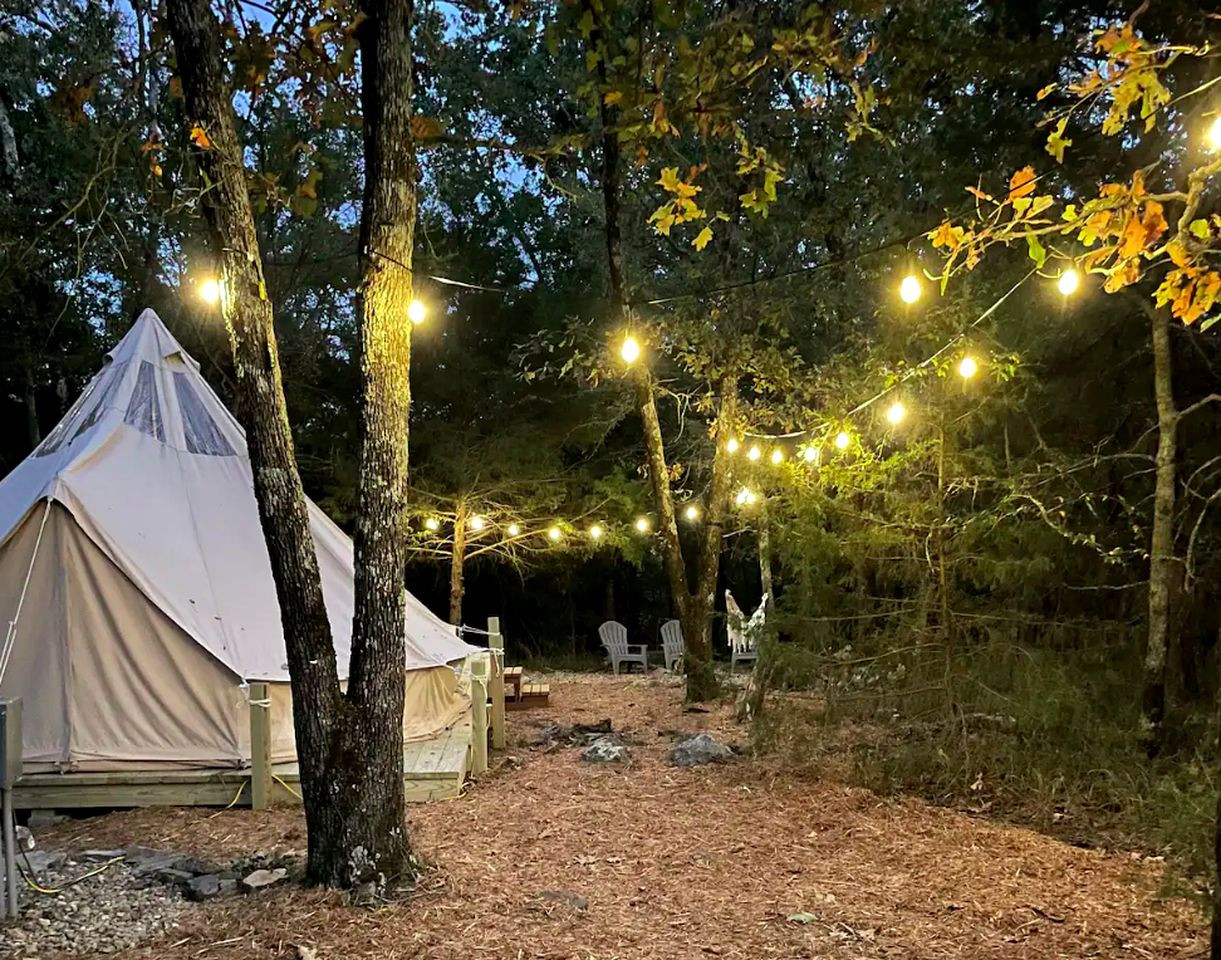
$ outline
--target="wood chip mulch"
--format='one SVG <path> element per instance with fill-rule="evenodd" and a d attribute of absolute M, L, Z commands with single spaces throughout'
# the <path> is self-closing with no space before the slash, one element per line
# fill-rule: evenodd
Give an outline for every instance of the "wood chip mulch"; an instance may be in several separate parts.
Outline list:
<path fill-rule="evenodd" d="M 801 783 L 784 772 L 783 758 L 744 759 L 722 766 L 680 769 L 664 762 L 674 733 L 703 731 L 745 744 L 727 705 L 702 714 L 681 711 L 681 689 L 669 679 L 552 676 L 550 709 L 508 714 L 511 746 L 493 771 L 458 799 L 411 808 L 415 847 L 433 866 L 413 900 L 375 908 L 346 906 L 340 896 L 293 887 L 190 909 L 170 939 L 113 956 L 267 960 L 298 957 L 297 945 L 311 948 L 318 960 L 409 958 L 424 960 L 625 960 L 639 958 L 809 958 L 813 960 L 1088 958 L 1199 958 L 1207 955 L 1206 923 L 1195 904 L 1159 897 L 1160 866 L 1129 854 L 1079 849 L 1022 828 L 993 824 L 919 802 L 887 800 L 831 780 Z M 134 811 L 60 825 L 46 833 L 46 844 L 163 844 L 204 856 L 233 858 L 255 851 L 303 850 L 305 837 L 299 812 L 164 810 Z M 584 764 L 574 746 L 532 747 L 543 723 L 593 723 L 608 716 L 628 740 L 633 760 L 624 766 Z"/>

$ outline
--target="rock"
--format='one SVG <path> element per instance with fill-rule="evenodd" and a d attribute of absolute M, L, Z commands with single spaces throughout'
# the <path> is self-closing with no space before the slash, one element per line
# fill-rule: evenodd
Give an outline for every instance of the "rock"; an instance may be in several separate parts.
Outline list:
<path fill-rule="evenodd" d="M 126 856 L 126 851 L 122 849 L 111 849 L 107 850 L 99 849 L 86 850 L 76 855 L 76 859 L 81 862 L 103 862 Z"/>
<path fill-rule="evenodd" d="M 35 829 L 54 825 L 65 821 L 70 818 L 59 814 L 52 810 L 32 810 L 29 816 L 28 823 L 30 829 Z"/>
<path fill-rule="evenodd" d="M 15 837 L 18 849 L 29 850 L 33 850 L 36 845 L 34 836 L 32 832 L 28 827 L 18 825 L 16 829 Z"/>
<path fill-rule="evenodd" d="M 154 878 L 165 883 L 177 886 L 185 886 L 196 877 L 193 873 L 171 867 L 166 867 L 155 871 L 151 874 Z"/>
<path fill-rule="evenodd" d="M 36 850 L 25 853 L 21 859 L 22 863 L 37 877 L 43 877 L 50 871 L 62 866 L 66 861 L 66 856 L 61 853 Z"/>
<path fill-rule="evenodd" d="M 671 748 L 668 757 L 670 763 L 680 766 L 687 767 L 717 762 L 723 762 L 733 759 L 734 753 L 729 747 L 704 732 L 693 737 L 680 741 Z"/>
<path fill-rule="evenodd" d="M 581 756 L 584 761 L 592 763 L 605 763 L 627 761 L 629 754 L 627 748 L 610 737 L 602 736 L 595 739 L 582 751 Z"/>
<path fill-rule="evenodd" d="M 202 902 L 220 896 L 222 891 L 221 880 L 218 876 L 212 874 L 192 877 L 186 884 L 184 892 L 188 900 L 196 902 Z"/>
<path fill-rule="evenodd" d="M 178 856 L 172 865 L 173 869 L 186 872 L 196 876 L 219 874 L 222 868 L 214 863 L 191 856 Z"/>
<path fill-rule="evenodd" d="M 586 911 L 588 908 L 588 902 L 587 898 L 568 891 L 556 890 L 542 891 L 540 896 L 543 900 L 566 903 L 578 911 Z"/>
<path fill-rule="evenodd" d="M 261 869 L 253 871 L 241 881 L 241 886 L 244 891 L 250 893 L 264 889 L 282 881 L 287 875 L 287 870 L 282 868 L 274 869 Z"/>

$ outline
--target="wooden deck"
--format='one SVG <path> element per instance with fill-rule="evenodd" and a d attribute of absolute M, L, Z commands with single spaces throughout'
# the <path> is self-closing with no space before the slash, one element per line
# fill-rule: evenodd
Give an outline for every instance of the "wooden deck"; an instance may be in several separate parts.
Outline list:
<path fill-rule="evenodd" d="M 251 764 L 247 768 L 112 771 L 108 772 L 27 774 L 19 780 L 13 791 L 16 809 L 71 809 L 164 806 L 256 807 L 300 802 L 300 777 L 297 763 L 273 764 L 270 759 L 271 707 L 266 683 L 254 682 L 249 685 L 251 748 Z M 489 618 L 489 648 L 467 657 L 472 707 L 461 720 L 431 739 L 404 745 L 404 778 L 408 802 L 422 802 L 459 796 L 468 775 L 477 777 L 488 769 L 488 747 L 505 748 L 505 714 L 503 664 L 503 641 L 498 618 Z"/>
<path fill-rule="evenodd" d="M 33 774 L 22 777 L 13 791 L 16 809 L 62 809 L 161 806 L 251 806 L 251 769 L 204 769 L 164 771 L 124 771 L 97 773 Z M 409 803 L 458 797 L 470 768 L 471 722 L 469 715 L 433 739 L 407 744 L 404 751 L 404 779 Z M 299 803 L 300 779 L 297 764 L 273 764 L 269 803 Z"/>

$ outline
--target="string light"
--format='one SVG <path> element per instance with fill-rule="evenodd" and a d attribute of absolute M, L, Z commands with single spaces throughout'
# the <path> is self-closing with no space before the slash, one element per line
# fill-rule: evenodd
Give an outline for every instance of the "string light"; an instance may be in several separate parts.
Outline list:
<path fill-rule="evenodd" d="M 762 452 L 758 445 L 753 445 L 748 452 L 748 458 L 752 461 L 757 461 L 761 458 Z"/>
<path fill-rule="evenodd" d="M 1210 126 L 1207 133 L 1207 141 L 1212 150 L 1221 150 L 1221 115 L 1218 115 Z"/>
<path fill-rule="evenodd" d="M 649 520 L 645 517 L 639 517 L 635 522 L 635 529 L 642 534 L 647 534 L 650 529 L 650 525 Z"/>
<path fill-rule="evenodd" d="M 439 528 L 440 524 L 438 520 L 430 517 L 425 521 L 425 525 L 428 530 L 435 533 Z"/>
<path fill-rule="evenodd" d="M 731 437 L 726 444 L 726 449 L 728 453 L 732 454 L 736 453 L 740 446 L 739 440 L 735 437 Z"/>
<path fill-rule="evenodd" d="M 735 497 L 735 501 L 738 506 L 746 506 L 755 503 L 757 499 L 755 492 L 744 486 Z"/>
<path fill-rule="evenodd" d="M 1078 290 L 1080 279 L 1079 275 L 1075 269 L 1068 269 L 1063 272 L 1059 278 L 1057 285 L 1059 292 L 1065 296 L 1069 296 Z"/>
<path fill-rule="evenodd" d="M 922 294 L 922 285 L 919 278 L 912 274 L 905 276 L 900 285 L 899 291 L 901 299 L 908 304 L 912 304 L 916 302 Z"/>
<path fill-rule="evenodd" d="M 784 451 L 778 447 L 772 450 L 771 459 L 772 464 L 779 465 L 784 459 Z"/>
<path fill-rule="evenodd" d="M 969 379 L 975 376 L 978 371 L 978 363 L 974 358 L 968 355 L 963 357 L 958 366 L 958 372 L 961 377 L 965 379 Z"/>
<path fill-rule="evenodd" d="M 803 453 L 804 460 L 811 463 L 817 462 L 819 458 L 819 448 L 813 445 L 805 446 Z"/>
<path fill-rule="evenodd" d="M 476 531 L 480 531 L 484 529 L 486 522 L 482 516 L 475 516 L 470 519 L 469 524 L 472 529 Z"/>
<path fill-rule="evenodd" d="M 218 302 L 221 296 L 222 289 L 221 282 L 214 278 L 209 278 L 202 281 L 198 286 L 198 295 L 205 302 L 209 304 L 214 304 Z"/>
<path fill-rule="evenodd" d="M 413 299 L 410 303 L 407 311 L 408 317 L 413 324 L 420 324 L 426 319 L 427 311 L 423 302 L 418 299 Z"/>
<path fill-rule="evenodd" d="M 623 341 L 620 350 L 620 355 L 626 364 L 630 364 L 634 362 L 639 358 L 640 352 L 640 346 L 637 340 L 629 334 Z"/>
<path fill-rule="evenodd" d="M 600 539 L 603 535 L 603 530 L 600 525 L 594 524 L 589 529 L 589 536 L 596 541 Z"/>
<path fill-rule="evenodd" d="M 893 425 L 897 425 L 903 421 L 907 412 L 904 404 L 900 401 L 895 401 L 888 409 L 886 413 L 887 420 Z"/>
<path fill-rule="evenodd" d="M 552 526 L 548 531 L 548 536 L 551 541 L 558 542 L 561 537 L 561 529 L 557 526 Z"/>
<path fill-rule="evenodd" d="M 686 519 L 691 522 L 695 522 L 699 519 L 700 513 L 699 508 L 693 504 L 687 506 L 685 513 Z"/>
<path fill-rule="evenodd" d="M 849 446 L 851 442 L 851 437 L 849 433 L 841 430 L 835 438 L 835 446 L 841 450 L 846 450 Z"/>
<path fill-rule="evenodd" d="M 507 528 L 507 532 L 511 537 L 515 537 L 519 535 L 521 531 L 521 529 L 519 525 L 515 523 L 511 523 Z"/>

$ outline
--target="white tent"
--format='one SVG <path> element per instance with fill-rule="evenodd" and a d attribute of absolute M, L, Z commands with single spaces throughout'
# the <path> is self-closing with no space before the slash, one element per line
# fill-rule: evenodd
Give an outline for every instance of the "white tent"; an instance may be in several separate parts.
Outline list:
<path fill-rule="evenodd" d="M 273 761 L 295 758 L 285 647 L 272 575 L 256 507 L 244 432 L 155 313 L 146 309 L 68 413 L 35 451 L 0 483 L 0 628 L 8 633 L 0 654 L 0 696 L 23 696 L 26 770 L 87 770 L 179 766 L 236 766 L 249 760 L 249 707 L 245 681 L 271 682 Z M 469 706 L 451 665 L 473 651 L 454 630 L 407 593 L 407 693 L 403 726 L 408 739 L 428 738 L 456 721 Z M 340 678 L 347 676 L 353 607 L 353 554 L 350 540 L 311 501 L 309 511 Z"/>

